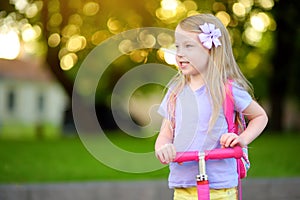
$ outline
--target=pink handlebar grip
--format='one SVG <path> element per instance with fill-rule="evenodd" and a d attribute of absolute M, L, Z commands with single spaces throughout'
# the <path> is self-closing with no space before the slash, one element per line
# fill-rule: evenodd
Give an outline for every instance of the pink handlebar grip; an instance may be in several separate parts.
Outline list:
<path fill-rule="evenodd" d="M 217 159 L 236 158 L 240 158 L 243 156 L 243 152 L 241 147 L 239 146 L 235 146 L 237 147 L 229 148 L 221 148 L 210 150 L 205 151 L 205 160 L 213 159 Z M 177 152 L 175 159 L 174 158 L 173 162 L 178 162 L 178 163 L 182 162 L 193 161 L 199 161 L 199 152 L 197 151 L 191 151 L 187 152 Z"/>
<path fill-rule="evenodd" d="M 229 148 L 222 148 L 206 151 L 205 152 L 205 160 L 214 159 L 222 159 L 231 158 L 235 158 L 237 159 L 242 157 L 243 156 L 243 152 L 241 147 L 239 146 L 235 146 L 237 147 Z"/>
<path fill-rule="evenodd" d="M 190 161 L 197 161 L 199 160 L 199 156 L 198 151 L 191 151 L 187 152 L 179 152 L 177 153 L 175 158 L 173 162 L 178 162 L 178 163 Z"/>

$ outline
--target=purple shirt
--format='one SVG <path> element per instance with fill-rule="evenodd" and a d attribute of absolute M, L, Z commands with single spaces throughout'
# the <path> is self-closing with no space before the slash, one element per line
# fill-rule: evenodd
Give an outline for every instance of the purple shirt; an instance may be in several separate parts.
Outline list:
<path fill-rule="evenodd" d="M 216 148 L 220 148 L 220 139 L 221 135 L 228 132 L 227 124 L 222 108 L 215 124 L 210 133 L 208 133 L 209 120 L 212 112 L 209 96 L 204 86 L 193 92 L 189 86 L 185 86 L 176 99 L 175 122 L 175 127 L 174 144 L 177 151 L 202 151 Z M 206 161 L 206 170 L 211 188 L 217 189 L 234 187 L 238 185 L 238 179 L 236 163 L 236 159 L 224 159 L 222 160 L 210 160 Z M 170 163 L 169 186 L 170 188 L 181 187 L 191 187 L 196 186 L 196 176 L 199 172 L 198 166 L 198 162 L 186 162 L 181 165 L 174 163 Z M 252 99 L 248 92 L 233 84 L 232 90 L 235 104 L 235 110 L 241 112 L 251 103 Z M 167 111 L 167 94 L 163 100 L 158 110 L 159 113 L 164 117 L 169 119 Z"/>

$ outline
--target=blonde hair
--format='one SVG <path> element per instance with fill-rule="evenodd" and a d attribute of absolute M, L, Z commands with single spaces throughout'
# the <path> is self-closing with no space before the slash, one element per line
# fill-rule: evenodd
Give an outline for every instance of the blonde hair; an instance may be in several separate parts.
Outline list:
<path fill-rule="evenodd" d="M 213 46 L 210 50 L 210 57 L 207 72 L 204 78 L 206 86 L 210 95 L 212 108 L 212 114 L 210 118 L 209 127 L 209 131 L 211 130 L 217 119 L 223 103 L 225 96 L 225 86 L 226 82 L 230 79 L 249 92 L 253 98 L 253 90 L 251 85 L 242 73 L 240 69 L 235 60 L 233 53 L 230 39 L 229 34 L 227 30 L 222 23 L 218 18 L 211 14 L 200 14 L 192 16 L 186 18 L 179 23 L 180 28 L 185 31 L 196 33 L 198 34 L 202 32 L 199 27 L 199 25 L 203 25 L 205 23 L 210 23 L 215 25 L 215 27 L 220 29 L 221 33 L 221 37 L 219 38 L 221 45 L 216 48 Z M 189 81 L 189 77 L 182 75 L 179 70 L 178 74 L 173 77 L 168 86 L 173 90 L 168 100 L 168 112 L 172 119 L 174 118 L 176 97 L 181 91 L 185 85 Z"/>

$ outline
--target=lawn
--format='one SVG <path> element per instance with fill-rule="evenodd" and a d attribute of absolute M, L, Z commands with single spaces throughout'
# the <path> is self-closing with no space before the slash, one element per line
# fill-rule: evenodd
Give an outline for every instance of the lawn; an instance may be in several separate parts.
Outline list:
<path fill-rule="evenodd" d="M 53 140 L 31 140 L 27 141 L 5 140 L 0 140 L 0 183 L 58 182 L 79 181 L 114 180 L 155 179 L 166 179 L 168 172 L 167 167 L 153 172 L 143 173 L 127 173 L 112 169 L 95 159 L 85 148 L 79 138 L 75 137 L 66 137 Z M 250 177 L 287 177 L 300 176 L 300 164 L 297 160 L 298 156 L 297 153 L 300 152 L 300 134 L 288 134 L 282 135 L 269 133 L 265 133 L 250 145 L 249 153 L 250 151 L 251 168 L 248 175 Z M 144 139 L 133 139 L 130 137 L 114 133 L 108 137 L 119 146 L 129 151 L 142 152 L 152 151 L 155 141 L 155 137 Z"/>

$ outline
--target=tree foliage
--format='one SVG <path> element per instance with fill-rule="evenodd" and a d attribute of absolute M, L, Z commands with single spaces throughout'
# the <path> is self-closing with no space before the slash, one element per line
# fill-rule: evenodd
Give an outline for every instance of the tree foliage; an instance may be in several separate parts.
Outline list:
<path fill-rule="evenodd" d="M 31 56 L 37 56 L 44 57 L 50 68 L 71 98 L 73 87 L 73 83 L 81 63 L 89 52 L 99 44 L 112 36 L 128 30 L 143 27 L 160 27 L 174 29 L 179 20 L 191 15 L 203 12 L 210 12 L 219 17 L 227 28 L 231 36 L 233 49 L 238 63 L 245 74 L 254 85 L 256 95 L 259 100 L 268 98 L 269 90 L 273 103 L 274 99 L 273 109 L 278 106 L 282 108 L 288 86 L 293 91 L 299 91 L 297 78 L 288 79 L 284 74 L 284 69 L 288 69 L 291 77 L 297 77 L 293 75 L 298 72 L 296 57 L 300 46 L 297 42 L 299 28 L 296 28 L 298 12 L 292 0 L 286 0 L 278 2 L 271 0 L 242 0 L 238 1 L 228 0 L 197 1 L 193 0 L 138 0 L 47 0 L 41 1 L 37 0 L 27 1 L 13 0 L 11 1 L 1 1 L 0 5 L 2 10 L 0 14 L 0 27 L 7 26 L 8 21 L 15 28 L 24 44 L 31 47 L 31 51 L 25 53 Z M 99 107 L 109 107 L 107 101 L 116 81 L 128 70 L 141 63 L 154 62 L 167 63 L 157 55 L 157 50 L 149 48 L 142 50 L 135 50 L 123 56 L 111 64 L 111 68 L 107 71 L 108 77 L 105 85 L 100 86 L 97 96 Z M 26 27 L 31 30 L 42 32 L 31 40 L 26 40 L 24 31 Z M 282 124 L 282 110 L 271 116 L 276 124 Z M 289 54 L 290 63 L 283 63 L 282 57 L 284 49 L 294 52 Z M 284 34 L 290 34 L 294 33 L 294 40 L 290 40 L 289 36 Z M 273 128 L 281 130 L 282 125 Z M 273 39 L 276 32 L 278 40 Z M 278 8 L 282 4 L 283 8 Z M 282 65 L 287 66 L 282 69 Z"/>

